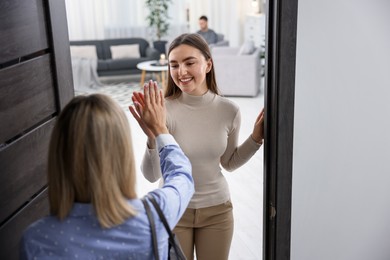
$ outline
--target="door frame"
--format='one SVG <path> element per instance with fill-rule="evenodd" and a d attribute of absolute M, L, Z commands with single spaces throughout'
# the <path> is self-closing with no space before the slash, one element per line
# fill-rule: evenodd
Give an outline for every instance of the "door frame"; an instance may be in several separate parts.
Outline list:
<path fill-rule="evenodd" d="M 265 131 L 264 154 L 264 186 L 263 217 L 263 259 L 270 260 L 285 260 L 290 259 L 291 227 L 291 203 L 293 160 L 294 103 L 297 23 L 298 0 L 268 0 L 266 9 L 266 51 L 265 86 Z"/>

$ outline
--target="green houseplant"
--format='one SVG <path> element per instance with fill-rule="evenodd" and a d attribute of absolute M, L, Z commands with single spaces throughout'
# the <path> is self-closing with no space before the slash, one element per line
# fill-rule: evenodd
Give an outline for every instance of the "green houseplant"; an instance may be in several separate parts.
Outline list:
<path fill-rule="evenodd" d="M 163 36 L 167 35 L 169 28 L 169 19 L 168 12 L 169 4 L 173 1 L 171 0 L 147 0 L 146 2 L 146 6 L 149 10 L 149 15 L 147 16 L 147 20 L 149 24 L 149 25 L 153 30 L 155 34 L 158 41 L 160 41 Z"/>

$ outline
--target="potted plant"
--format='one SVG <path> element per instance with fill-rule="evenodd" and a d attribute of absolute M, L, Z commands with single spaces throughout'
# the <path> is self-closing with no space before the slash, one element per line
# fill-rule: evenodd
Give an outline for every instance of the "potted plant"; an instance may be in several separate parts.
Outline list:
<path fill-rule="evenodd" d="M 167 41 L 162 41 L 161 38 L 167 35 L 169 28 L 169 19 L 168 11 L 169 5 L 173 0 L 146 0 L 146 6 L 149 10 L 149 14 L 147 18 L 148 23 L 156 37 L 157 40 L 153 41 L 153 46 L 162 53 L 165 53 L 165 45 Z"/>

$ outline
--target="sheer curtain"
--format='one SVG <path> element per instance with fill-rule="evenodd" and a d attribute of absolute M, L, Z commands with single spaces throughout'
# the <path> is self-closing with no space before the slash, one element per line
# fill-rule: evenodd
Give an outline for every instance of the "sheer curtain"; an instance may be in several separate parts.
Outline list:
<path fill-rule="evenodd" d="M 151 41 L 156 40 L 151 30 L 148 26 L 146 19 L 148 11 L 145 5 L 145 0 L 65 0 L 67 13 L 69 36 L 70 40 L 87 40 L 128 37 L 141 37 Z M 225 38 L 229 40 L 231 46 L 241 46 L 243 39 L 245 15 L 254 11 L 251 5 L 253 0 L 173 0 L 169 7 L 170 23 L 169 35 L 164 37 L 164 40 L 170 41 L 178 35 L 185 32 L 196 32 L 198 29 L 198 18 L 202 15 L 206 15 L 209 19 L 209 27 L 220 33 L 224 34 Z M 189 21 L 187 17 L 187 10 L 189 15 Z"/>
<path fill-rule="evenodd" d="M 141 37 L 151 41 L 156 40 L 146 21 L 146 17 L 149 13 L 145 5 L 145 0 L 65 0 L 67 13 L 69 40 L 89 40 L 113 38 L 134 37 Z M 170 5 L 169 10 L 170 18 L 170 28 L 169 35 L 165 37 L 168 40 L 180 34 L 188 31 L 188 24 L 186 18 L 186 9 L 188 5 L 186 1 L 174 0 Z"/>

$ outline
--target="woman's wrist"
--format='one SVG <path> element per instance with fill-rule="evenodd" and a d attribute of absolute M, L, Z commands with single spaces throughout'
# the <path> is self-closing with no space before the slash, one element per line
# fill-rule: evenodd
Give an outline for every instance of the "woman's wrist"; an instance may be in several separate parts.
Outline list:
<path fill-rule="evenodd" d="M 148 137 L 147 141 L 147 145 L 148 149 L 155 149 L 156 147 L 155 142 L 155 138 L 152 138 Z"/>
<path fill-rule="evenodd" d="M 263 143 L 263 139 L 259 138 L 259 139 L 254 138 L 252 133 L 251 136 L 251 137 L 254 142 L 260 145 L 264 144 Z"/>

